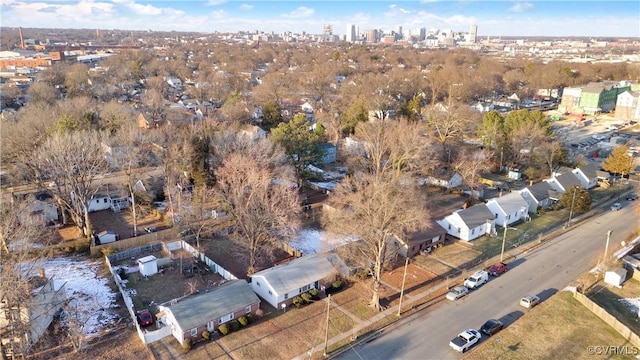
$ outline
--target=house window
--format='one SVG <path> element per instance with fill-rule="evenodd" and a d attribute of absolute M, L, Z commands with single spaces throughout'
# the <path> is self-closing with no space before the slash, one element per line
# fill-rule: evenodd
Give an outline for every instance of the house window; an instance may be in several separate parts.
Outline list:
<path fill-rule="evenodd" d="M 219 324 L 223 324 L 224 323 L 230 321 L 234 319 L 234 314 L 232 313 L 229 314 L 224 316 L 219 319 Z"/>
<path fill-rule="evenodd" d="M 192 328 L 194 329 L 191 329 L 190 333 L 192 337 L 197 336 L 198 332 L 198 329 L 196 328 Z"/>
<path fill-rule="evenodd" d="M 510 213 L 507 217 L 507 219 L 510 219 Z"/>
<path fill-rule="evenodd" d="M 102 202 L 107 203 L 107 199 L 106 198 L 102 200 L 104 201 Z"/>
<path fill-rule="evenodd" d="M 251 308 L 251 306 L 247 306 L 245 309 L 245 313 L 247 313 L 247 314 L 251 313 L 252 306 Z"/>
<path fill-rule="evenodd" d="M 306 285 L 301 288 L 300 289 L 300 293 L 303 293 L 307 291 L 308 289 L 309 291 L 310 286 L 308 285 Z"/>
<path fill-rule="evenodd" d="M 496 212 L 495 216 L 496 220 L 498 218 L 498 214 Z"/>
<path fill-rule="evenodd" d="M 448 224 L 448 230 L 451 230 L 451 224 Z"/>
<path fill-rule="evenodd" d="M 272 295 L 272 291 L 270 290 L 268 291 L 269 295 Z"/>
<path fill-rule="evenodd" d="M 288 299 L 288 293 L 286 293 L 285 292 L 284 297 L 285 300 Z"/>
<path fill-rule="evenodd" d="M 475 233 L 475 229 L 476 228 L 472 229 L 471 234 L 473 235 Z"/>

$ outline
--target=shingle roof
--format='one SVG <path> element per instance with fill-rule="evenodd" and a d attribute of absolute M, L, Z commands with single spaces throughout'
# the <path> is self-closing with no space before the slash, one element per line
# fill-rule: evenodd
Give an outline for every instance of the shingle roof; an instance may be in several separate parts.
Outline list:
<path fill-rule="evenodd" d="M 427 228 L 414 232 L 405 237 L 404 241 L 409 245 L 419 244 L 428 239 L 432 239 L 443 234 L 447 233 L 446 229 L 436 222 L 431 220 Z"/>
<path fill-rule="evenodd" d="M 575 174 L 571 172 L 560 175 L 556 177 L 556 179 L 562 186 L 565 190 L 570 188 L 576 185 L 580 185 L 580 183 L 578 179 L 575 175 Z"/>
<path fill-rule="evenodd" d="M 253 274 L 252 277 L 262 277 L 268 282 L 275 293 L 281 295 L 337 273 L 338 269 L 333 265 L 342 262 L 337 255 L 324 253 L 301 257 L 285 264 L 270 268 Z"/>
<path fill-rule="evenodd" d="M 235 280 L 224 284 L 208 292 L 192 296 L 175 304 L 168 307 L 173 314 L 180 328 L 185 331 L 199 326 L 205 324 L 210 321 L 244 308 L 255 303 L 259 302 L 259 299 L 245 280 Z"/>
<path fill-rule="evenodd" d="M 599 170 L 599 166 L 593 163 L 590 163 L 578 169 L 589 179 L 595 179 L 597 176 L 597 171 Z"/>
<path fill-rule="evenodd" d="M 526 187 L 532 195 L 538 202 L 543 200 L 549 198 L 549 191 L 553 190 L 550 184 L 544 181 L 542 181 L 530 186 Z"/>
<path fill-rule="evenodd" d="M 493 219 L 494 215 L 484 202 L 480 204 L 477 204 L 469 208 L 458 211 L 458 214 L 469 228 L 473 228 L 478 226 L 487 222 L 488 219 Z"/>
<path fill-rule="evenodd" d="M 491 199 L 490 200 L 496 203 L 504 210 L 506 214 L 510 214 L 521 210 L 524 206 L 525 208 L 529 205 L 519 192 L 512 192 L 503 196 Z"/>

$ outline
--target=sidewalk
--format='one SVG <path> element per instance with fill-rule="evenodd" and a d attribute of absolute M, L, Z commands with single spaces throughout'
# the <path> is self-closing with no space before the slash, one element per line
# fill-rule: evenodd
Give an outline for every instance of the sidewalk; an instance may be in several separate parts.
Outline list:
<path fill-rule="evenodd" d="M 573 226 L 592 217 L 607 211 L 608 207 L 622 196 L 626 196 L 632 189 L 624 189 L 616 196 L 606 199 L 602 199 L 601 203 L 595 205 L 591 210 L 572 219 L 571 225 L 568 229 L 562 224 L 550 229 L 546 232 L 542 233 L 542 237 L 538 240 L 533 240 L 518 247 L 505 251 L 505 258 L 515 257 L 545 243 L 550 240 L 558 236 L 571 230 Z M 366 328 L 388 316 L 397 314 L 398 310 L 397 306 L 388 308 L 369 319 L 359 321 L 353 329 L 328 339 L 327 348 L 346 339 L 350 339 L 352 343 L 357 342 L 367 341 L 382 334 L 387 327 L 392 326 L 404 318 L 432 305 L 433 304 L 429 303 L 414 310 L 413 305 L 410 311 L 406 311 L 394 321 L 376 331 L 372 331 L 364 338 L 359 338 L 361 331 Z M 431 286 L 420 292 L 412 292 L 410 296 L 403 296 L 403 308 L 407 305 L 412 305 L 421 301 L 429 295 L 449 285 L 457 282 L 463 273 L 447 281 L 443 281 L 438 284 Z M 294 358 L 296 360 L 311 359 L 315 353 L 323 354 L 325 349 L 323 344 L 319 344 L 307 352 Z M 341 353 L 348 347 L 344 347 L 327 356 L 330 357 Z M 499 261 L 499 254 L 491 259 L 490 263 Z M 332 307 L 339 308 L 336 304 L 332 304 Z M 346 311 L 342 311 L 347 315 L 352 316 Z M 440 301 L 441 299 L 433 299 Z"/>

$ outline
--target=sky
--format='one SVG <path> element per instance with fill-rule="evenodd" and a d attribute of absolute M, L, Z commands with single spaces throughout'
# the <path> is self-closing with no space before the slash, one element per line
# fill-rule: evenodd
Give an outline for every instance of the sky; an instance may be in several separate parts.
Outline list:
<path fill-rule="evenodd" d="M 216 32 L 259 31 L 280 33 L 285 32 L 321 34 L 326 23 L 332 25 L 334 34 L 345 35 L 347 24 L 356 24 L 361 31 L 374 28 L 389 31 L 399 26 L 405 29 L 423 28 L 468 32 L 472 24 L 478 25 L 478 38 L 489 36 L 541 36 L 640 37 L 640 1 L 563 1 L 541 0 L 526 1 L 462 0 L 457 1 L 439 0 L 395 1 L 357 0 L 335 1 L 264 1 L 208 0 L 199 1 L 179 0 L 168 1 L 122 0 L 1 0 L 0 22 L 3 26 L 16 27 L 101 29 Z"/>

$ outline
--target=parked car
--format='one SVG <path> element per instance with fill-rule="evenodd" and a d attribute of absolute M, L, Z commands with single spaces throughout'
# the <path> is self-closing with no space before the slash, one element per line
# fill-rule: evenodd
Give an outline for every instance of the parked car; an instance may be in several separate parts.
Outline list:
<path fill-rule="evenodd" d="M 614 203 L 611 207 L 611 211 L 617 211 L 621 209 L 622 205 L 619 203 Z"/>
<path fill-rule="evenodd" d="M 469 290 L 467 287 L 463 286 L 457 286 L 453 288 L 446 294 L 446 299 L 454 301 L 468 294 Z"/>
<path fill-rule="evenodd" d="M 491 266 L 487 271 L 489 275 L 494 276 L 498 276 L 508 270 L 508 267 L 506 263 L 498 262 Z"/>
<path fill-rule="evenodd" d="M 484 323 L 480 329 L 481 332 L 491 336 L 495 334 L 501 330 L 504 326 L 504 325 L 501 321 L 494 319 L 490 319 Z"/>
<path fill-rule="evenodd" d="M 637 195 L 634 193 L 630 193 L 632 194 L 627 195 L 626 200 L 629 201 L 633 201 L 637 199 Z"/>
<path fill-rule="evenodd" d="M 488 280 L 488 275 L 487 271 L 481 270 L 476 272 L 471 276 L 464 281 L 464 286 L 470 289 L 475 289 L 481 286 L 487 282 Z"/>
<path fill-rule="evenodd" d="M 154 226 L 149 226 L 151 227 L 146 227 L 144 230 L 148 233 L 152 233 L 157 231 L 157 228 Z"/>
<path fill-rule="evenodd" d="M 459 334 L 457 337 L 451 340 L 449 345 L 455 350 L 459 352 L 463 353 L 474 345 L 479 341 L 481 337 L 481 333 L 476 330 L 472 329 L 468 329 Z"/>
<path fill-rule="evenodd" d="M 141 310 L 136 313 L 140 326 L 147 326 L 152 325 L 154 321 L 151 312 L 147 309 L 143 309 L 145 310 Z"/>
<path fill-rule="evenodd" d="M 520 305 L 528 309 L 530 309 L 534 307 L 539 304 L 540 300 L 538 296 L 534 295 L 525 295 L 520 301 Z"/>

